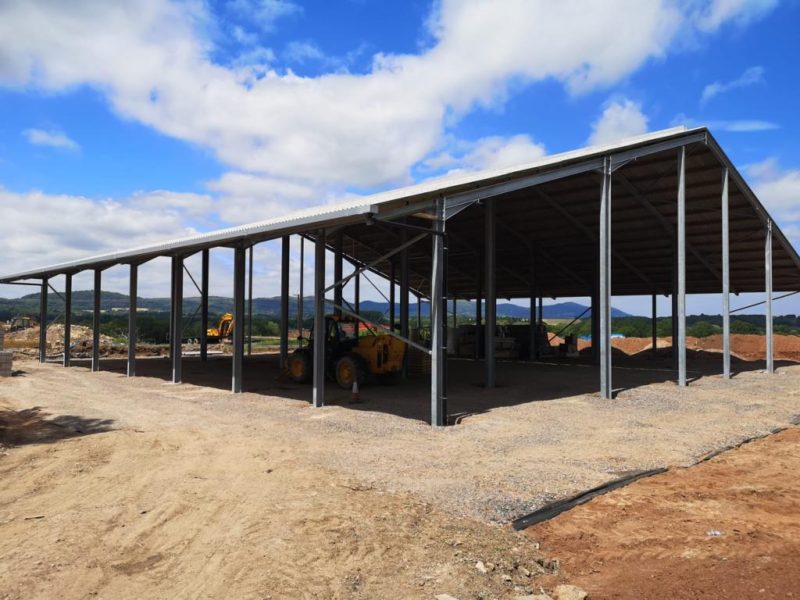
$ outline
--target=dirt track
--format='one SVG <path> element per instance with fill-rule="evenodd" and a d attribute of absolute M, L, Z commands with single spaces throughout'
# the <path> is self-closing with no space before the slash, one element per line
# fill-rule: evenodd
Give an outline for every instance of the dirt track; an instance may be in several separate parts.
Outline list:
<path fill-rule="evenodd" d="M 455 360 L 451 365 L 450 408 L 461 425 L 438 430 L 426 426 L 427 382 L 362 390 L 364 405 L 348 405 L 346 392 L 330 388 L 325 409 L 308 408 L 308 388 L 276 380 L 267 357 L 246 364 L 247 394 L 230 395 L 230 365 L 223 357 L 204 366 L 188 359 L 184 366 L 185 383 L 177 387 L 162 380 L 170 365 L 162 359 L 141 359 L 137 371 L 150 377 L 123 378 L 124 361 L 106 361 L 100 374 L 25 361 L 15 365 L 22 373 L 1 383 L 0 412 L 15 432 L 0 463 L 0 590 L 8 598 L 176 598 L 187 597 L 429 598 L 444 592 L 459 598 L 510 598 L 547 584 L 538 560 L 546 563 L 528 537 L 499 525 L 546 502 L 604 482 L 627 470 L 690 462 L 709 450 L 785 423 L 800 411 L 797 394 L 800 366 L 781 365 L 777 376 L 743 370 L 732 382 L 701 376 L 686 390 L 676 388 L 666 372 L 629 367 L 614 370 L 621 391 L 613 402 L 597 398 L 595 369 L 578 365 L 498 365 L 499 389 L 489 391 L 475 385 L 475 363 Z M 484 575 L 475 566 L 478 561 L 497 565 Z"/>
<path fill-rule="evenodd" d="M 675 469 L 608 494 L 528 530 L 529 536 L 542 542 L 542 549 L 558 556 L 562 565 L 561 575 L 589 590 L 593 599 L 635 600 L 648 598 L 737 600 L 743 598 L 791 598 L 800 596 L 800 454 L 800 429 L 794 428 L 747 445 L 689 469 Z"/>

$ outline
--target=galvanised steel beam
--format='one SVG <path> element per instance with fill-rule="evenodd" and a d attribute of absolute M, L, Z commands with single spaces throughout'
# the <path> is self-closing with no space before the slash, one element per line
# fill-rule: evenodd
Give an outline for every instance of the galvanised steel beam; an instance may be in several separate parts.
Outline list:
<path fill-rule="evenodd" d="M 400 335 L 404 337 L 409 337 L 409 273 L 408 254 L 407 250 L 403 250 L 400 255 L 399 259 L 400 273 L 400 304 L 399 308 L 400 312 Z M 402 375 L 404 379 L 407 377 L 407 368 L 408 352 L 404 358 Z M 407 234 L 404 230 L 403 235 L 403 241 L 406 241 Z"/>
<path fill-rule="evenodd" d="M 678 342 L 677 346 L 678 358 L 678 386 L 687 386 L 686 367 L 686 227 L 686 176 L 685 172 L 686 154 L 685 146 L 678 149 L 678 179 L 677 202 L 677 297 L 678 322 L 677 327 Z"/>
<path fill-rule="evenodd" d="M 396 318 L 396 265 L 393 259 L 390 263 L 389 286 L 389 317 L 390 329 L 395 330 Z"/>
<path fill-rule="evenodd" d="M 335 232 L 334 237 L 334 305 L 333 313 L 337 316 L 341 316 L 341 312 L 338 307 L 342 305 L 343 291 L 342 274 L 343 276 L 343 231 L 340 229 Z"/>
<path fill-rule="evenodd" d="M 354 311 L 356 314 L 360 314 L 360 294 L 361 272 L 357 271 L 354 278 Z"/>
<path fill-rule="evenodd" d="M 723 326 L 723 378 L 728 380 L 731 376 L 730 333 L 730 267 L 729 216 L 729 173 L 726 166 L 722 171 L 722 190 L 721 199 L 722 221 L 722 296 L 723 312 L 722 316 Z"/>
<path fill-rule="evenodd" d="M 181 383 L 182 377 L 182 348 L 183 326 L 183 286 L 184 260 L 182 256 L 176 256 L 172 257 L 174 273 L 174 286 L 172 296 L 173 328 L 171 334 L 171 338 L 173 342 L 172 365 L 172 383 L 176 384 Z"/>
<path fill-rule="evenodd" d="M 475 312 L 475 338 L 474 359 L 479 360 L 481 356 L 481 335 L 482 313 L 483 291 L 483 273 L 484 267 L 482 254 L 480 251 L 478 254 L 476 277 Z"/>
<path fill-rule="evenodd" d="M 129 307 L 128 332 L 127 377 L 134 377 L 136 373 L 136 350 L 138 333 L 137 330 L 137 309 L 138 281 L 138 265 L 134 263 L 129 265 Z"/>
<path fill-rule="evenodd" d="M 288 368 L 289 344 L 289 282 L 290 260 L 290 236 L 286 235 L 282 237 L 281 270 L 281 293 L 280 316 L 280 368 L 284 370 Z"/>
<path fill-rule="evenodd" d="M 325 324 L 325 269 L 326 233 L 324 229 L 317 232 L 315 242 L 314 281 L 314 319 L 313 342 L 313 380 L 312 403 L 313 407 L 322 407 L 325 403 L 325 343 L 326 339 Z"/>
<path fill-rule="evenodd" d="M 254 257 L 254 247 L 252 244 L 249 248 L 248 283 L 247 334 L 247 352 L 248 356 L 252 354 L 253 319 L 253 279 Z"/>
<path fill-rule="evenodd" d="M 446 277 L 447 243 L 445 234 L 444 199 L 440 197 L 437 201 L 435 229 L 438 234 L 432 236 L 431 302 L 430 310 L 431 316 L 431 426 L 445 426 L 447 422 L 447 380 L 446 373 L 447 369 L 446 326 Z"/>
<path fill-rule="evenodd" d="M 496 319 L 496 207 L 495 200 L 486 200 L 485 205 L 485 213 L 484 217 L 485 229 L 484 236 L 485 270 L 484 278 L 486 287 L 486 296 L 485 337 L 484 349 L 485 363 L 484 384 L 486 388 L 493 388 L 496 384 L 496 359 L 495 355 Z"/>
<path fill-rule="evenodd" d="M 47 354 L 47 338 L 48 318 L 47 314 L 48 308 L 48 291 L 49 289 L 47 276 L 42 278 L 40 297 L 40 321 L 39 344 L 39 362 L 43 364 L 46 362 Z"/>
<path fill-rule="evenodd" d="M 766 314 L 766 371 L 771 374 L 774 373 L 773 332 L 773 272 L 772 258 L 773 248 L 772 221 L 768 218 L 765 229 L 765 268 Z"/>
<path fill-rule="evenodd" d="M 72 312 L 72 274 L 68 272 L 65 276 L 65 286 L 64 301 L 65 305 L 64 312 L 64 333 L 63 340 L 64 344 L 63 367 L 69 367 L 71 362 L 71 334 Z"/>
<path fill-rule="evenodd" d="M 93 326 L 91 370 L 94 372 L 100 371 L 100 313 L 101 299 L 102 269 L 94 269 L 94 276 L 93 299 Z"/>
<path fill-rule="evenodd" d="M 304 257 L 305 236 L 300 235 L 300 252 L 299 275 L 299 288 L 297 308 L 297 323 L 298 335 L 302 338 L 304 330 L 304 263 L 305 255 Z"/>
<path fill-rule="evenodd" d="M 651 326 L 652 348 L 652 354 L 653 358 L 657 358 L 657 294 L 653 293 L 652 295 L 651 318 Z"/>
<path fill-rule="evenodd" d="M 246 254 L 245 247 L 238 246 L 234 249 L 233 288 L 234 293 L 233 314 L 232 359 L 232 393 L 241 393 L 243 389 L 244 334 L 245 300 Z"/>
<path fill-rule="evenodd" d="M 603 165 L 603 180 L 601 192 L 599 227 L 599 286 L 600 364 L 600 390 L 601 396 L 607 399 L 611 399 L 613 394 L 612 375 L 611 318 L 611 193 L 612 173 L 610 159 L 606 158 Z"/>
<path fill-rule="evenodd" d="M 202 250 L 201 267 L 201 280 L 200 301 L 201 305 L 200 344 L 200 357 L 203 362 L 207 361 L 207 354 L 208 344 L 207 333 L 209 322 L 209 249 Z"/>

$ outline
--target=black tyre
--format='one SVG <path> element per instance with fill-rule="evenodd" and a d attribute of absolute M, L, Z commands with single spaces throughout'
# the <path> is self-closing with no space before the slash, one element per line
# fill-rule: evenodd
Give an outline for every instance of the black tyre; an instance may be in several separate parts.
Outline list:
<path fill-rule="evenodd" d="M 304 349 L 296 349 L 289 358 L 288 369 L 289 367 L 289 374 L 292 380 L 298 383 L 307 383 L 311 381 L 312 377 L 312 360 L 309 352 Z"/>
<path fill-rule="evenodd" d="M 352 389 L 354 380 L 358 382 L 360 388 L 366 380 L 366 366 L 362 358 L 355 354 L 349 354 L 340 358 L 335 365 L 335 376 L 337 383 L 341 388 L 349 390 Z"/>

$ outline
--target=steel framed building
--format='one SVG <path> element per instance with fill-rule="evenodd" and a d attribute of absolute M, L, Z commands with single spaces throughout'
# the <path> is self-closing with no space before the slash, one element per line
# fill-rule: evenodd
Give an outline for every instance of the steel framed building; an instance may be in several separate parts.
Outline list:
<path fill-rule="evenodd" d="M 94 271 L 94 337 L 92 370 L 99 370 L 100 293 L 103 270 L 116 265 L 130 265 L 130 291 L 128 376 L 135 376 L 137 267 L 162 255 L 172 259 L 171 340 L 182 339 L 183 260 L 202 252 L 201 299 L 201 359 L 206 359 L 205 332 L 208 320 L 209 248 L 234 248 L 234 319 L 245 322 L 246 249 L 266 240 L 282 239 L 281 324 L 281 360 L 288 358 L 290 235 L 300 235 L 314 243 L 314 368 L 312 405 L 324 406 L 323 326 L 326 304 L 343 313 L 358 313 L 360 273 L 369 270 L 384 276 L 399 287 L 399 332 L 392 332 L 431 356 L 431 424 L 444 425 L 447 421 L 446 301 L 450 298 L 477 300 L 476 320 L 485 330 L 486 339 L 494 338 L 497 298 L 530 298 L 532 312 L 542 297 L 592 297 L 593 353 L 599 368 L 600 395 L 612 398 L 611 297 L 615 295 L 652 295 L 667 295 L 671 295 L 677 383 L 686 386 L 686 294 L 721 293 L 723 320 L 723 377 L 730 377 L 730 292 L 765 292 L 766 298 L 767 371 L 772 372 L 772 292 L 800 290 L 800 257 L 708 130 L 674 128 L 614 144 L 555 155 L 521 167 L 449 177 L 338 204 L 309 209 L 270 220 L 0 277 L 0 283 L 41 280 L 43 318 L 47 313 L 47 291 L 52 277 L 65 276 L 66 316 L 64 366 L 70 365 L 70 299 L 73 274 L 89 270 Z M 431 345 L 424 348 L 409 339 L 409 295 L 431 300 Z M 242 392 L 243 326 L 234 328 L 231 391 Z M 496 358 L 493 344 L 485 344 L 484 385 L 494 387 Z M 171 345 L 172 382 L 181 382 L 182 345 Z M 326 287 L 325 254 L 334 253 L 334 284 Z M 343 301 L 344 285 L 355 286 L 355 305 Z M 46 331 L 42 327 L 40 361 L 45 361 Z M 353 264 L 356 271 L 343 278 L 343 261 Z"/>

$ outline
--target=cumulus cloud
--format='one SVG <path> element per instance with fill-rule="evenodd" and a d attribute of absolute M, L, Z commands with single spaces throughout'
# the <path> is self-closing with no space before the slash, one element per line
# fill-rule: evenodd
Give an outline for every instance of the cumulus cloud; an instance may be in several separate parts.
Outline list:
<path fill-rule="evenodd" d="M 747 69 L 737 78 L 731 81 L 725 82 L 716 81 L 705 86 L 701 95 L 701 103 L 705 104 L 713 98 L 719 95 L 735 89 L 750 86 L 764 81 L 764 68 L 760 66 L 755 66 Z"/>
<path fill-rule="evenodd" d="M 116 112 L 174 137 L 208 147 L 233 170 L 366 187 L 408 181 L 411 167 L 441 145 L 446 126 L 478 104 L 502 103 L 508 82 L 533 82 L 550 78 L 560 81 L 574 94 L 615 83 L 651 58 L 665 55 L 678 29 L 696 27 L 699 18 L 707 31 L 745 11 L 742 5 L 706 14 L 686 9 L 683 2 L 620 0 L 591 4 L 576 0 L 555 3 L 543 0 L 472 1 L 446 0 L 435 3 L 430 22 L 432 44 L 417 54 L 377 54 L 367 74 L 334 73 L 311 78 L 264 67 L 259 73 L 218 65 L 211 58 L 213 47 L 198 24 L 208 22 L 208 5 L 151 0 L 112 2 L 96 0 L 68 4 L 38 0 L 0 5 L 0 84 L 58 92 L 86 84 L 104 92 Z M 297 9 L 287 2 L 239 0 L 233 6 L 267 24 Z M 615 31 L 615 44 L 608 44 L 608 31 Z"/>
<path fill-rule="evenodd" d="M 745 170 L 748 176 L 752 179 L 751 183 L 754 191 L 758 197 L 765 205 L 772 216 L 776 218 L 784 232 L 791 238 L 794 243 L 800 243 L 800 169 L 783 169 L 776 158 L 772 157 L 761 162 L 748 165 Z"/>
<path fill-rule="evenodd" d="M 766 15 L 777 6 L 779 0 L 713 0 L 709 2 L 700 2 L 692 1 L 688 3 L 693 21 L 698 29 L 705 32 L 714 31 L 727 22 L 732 22 L 739 26 L 744 26 Z"/>
<path fill-rule="evenodd" d="M 80 150 L 79 144 L 70 138 L 63 132 L 56 130 L 48 130 L 32 128 L 23 131 L 22 134 L 31 144 L 36 145 L 76 151 Z"/>
<path fill-rule="evenodd" d="M 759 119 L 717 120 L 708 120 L 702 121 L 687 116 L 683 114 L 678 114 L 672 121 L 672 125 L 682 125 L 689 127 L 704 126 L 714 131 L 722 131 L 738 133 L 748 133 L 775 130 L 781 128 L 778 124 L 773 122 Z"/>
<path fill-rule="evenodd" d="M 274 28 L 276 21 L 285 17 L 302 13 L 303 9 L 301 5 L 288 0 L 230 0 L 226 5 L 228 10 L 236 14 L 242 18 L 255 23 L 263 30 L 270 31 Z"/>
<path fill-rule="evenodd" d="M 454 173 L 468 171 L 475 171 L 487 169 L 496 169 L 521 165 L 532 162 L 544 156 L 546 152 L 544 145 L 537 143 L 528 135 L 522 134 L 508 137 L 498 136 L 491 136 L 479 139 L 473 142 L 461 140 L 455 140 L 450 143 L 449 148 L 425 160 L 422 165 L 422 171 Z"/>
<path fill-rule="evenodd" d="M 619 99 L 607 102 L 601 115 L 592 125 L 592 132 L 588 140 L 589 145 L 600 145 L 612 143 L 621 139 L 643 134 L 648 131 L 648 120 L 642 111 L 641 104 L 628 99 Z"/>

